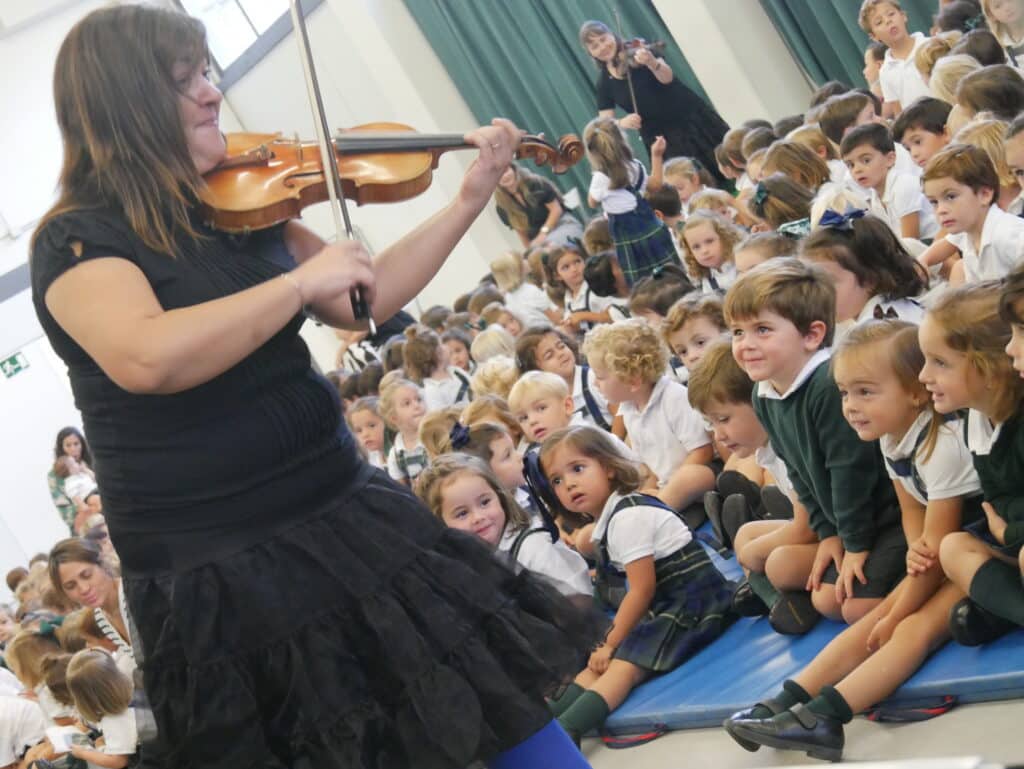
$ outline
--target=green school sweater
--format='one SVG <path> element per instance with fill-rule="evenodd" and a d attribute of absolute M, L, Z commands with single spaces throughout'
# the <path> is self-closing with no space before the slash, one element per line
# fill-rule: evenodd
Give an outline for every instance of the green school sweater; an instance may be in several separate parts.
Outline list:
<path fill-rule="evenodd" d="M 753 403 L 755 413 L 769 435 L 772 447 L 785 464 L 796 493 L 809 512 L 811 526 L 820 539 L 839 534 L 846 551 L 859 552 L 872 549 L 876 530 L 899 522 L 899 508 L 893 485 L 884 468 L 884 460 L 877 442 L 862 442 L 842 415 L 841 397 L 830 371 L 830 365 L 825 360 L 797 390 L 782 400 L 760 397 L 755 389 Z"/>
<path fill-rule="evenodd" d="M 979 477 L 984 497 L 1007 523 L 1004 539 L 1007 546 L 1016 546 L 1024 543 L 1024 416 L 1018 413 L 1005 422 L 990 453 L 986 455 L 972 454 L 973 463 Z M 981 415 L 973 411 L 968 418 L 973 419 Z M 965 435 L 969 420 L 964 420 Z"/>

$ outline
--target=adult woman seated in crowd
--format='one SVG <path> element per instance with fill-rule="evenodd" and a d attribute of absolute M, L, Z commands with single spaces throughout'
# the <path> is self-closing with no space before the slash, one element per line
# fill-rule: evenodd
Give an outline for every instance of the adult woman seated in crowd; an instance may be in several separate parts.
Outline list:
<path fill-rule="evenodd" d="M 538 246 L 545 243 L 558 246 L 566 246 L 570 238 L 577 239 L 582 236 L 582 226 L 578 219 L 566 208 L 560 192 L 551 181 L 513 162 L 500 178 L 495 193 L 496 210 L 501 221 L 518 235 L 524 247 Z"/>

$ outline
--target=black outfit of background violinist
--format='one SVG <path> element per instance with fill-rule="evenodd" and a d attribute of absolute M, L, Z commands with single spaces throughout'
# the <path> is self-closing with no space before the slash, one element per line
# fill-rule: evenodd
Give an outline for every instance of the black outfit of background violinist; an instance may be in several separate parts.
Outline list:
<path fill-rule="evenodd" d="M 719 114 L 700 97 L 675 77 L 668 63 L 645 47 L 638 47 L 632 51 L 631 57 L 636 66 L 630 66 L 627 80 L 625 60 L 627 56 L 622 39 L 601 21 L 586 21 L 580 29 L 580 42 L 601 69 L 596 83 L 598 111 L 601 116 L 614 117 L 616 106 L 621 108 L 628 114 L 618 121 L 623 128 L 638 129 L 648 152 L 657 136 L 664 136 L 667 145 L 664 159 L 685 156 L 697 159 L 719 184 L 723 184 L 713 152 L 730 127 Z"/>

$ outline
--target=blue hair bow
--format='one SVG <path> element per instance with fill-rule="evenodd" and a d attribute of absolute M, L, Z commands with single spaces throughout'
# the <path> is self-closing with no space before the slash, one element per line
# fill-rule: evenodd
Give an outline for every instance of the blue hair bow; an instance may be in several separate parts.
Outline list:
<path fill-rule="evenodd" d="M 469 444 L 470 432 L 468 427 L 457 421 L 452 427 L 449 434 L 453 450 L 460 450 Z"/>
<path fill-rule="evenodd" d="M 761 208 L 769 196 L 768 190 L 762 182 L 759 182 L 756 187 L 753 199 L 754 204 L 760 208 Z"/>
<path fill-rule="evenodd" d="M 965 32 L 970 32 L 979 29 L 984 29 L 987 25 L 985 18 L 983 14 L 979 14 L 966 20 L 963 25 Z"/>
<path fill-rule="evenodd" d="M 841 214 L 832 209 L 826 210 L 819 222 L 819 227 L 829 229 L 833 229 L 843 231 L 853 231 L 853 221 L 864 217 L 868 212 L 864 209 L 857 209 L 852 207 L 847 209 L 845 213 Z"/>

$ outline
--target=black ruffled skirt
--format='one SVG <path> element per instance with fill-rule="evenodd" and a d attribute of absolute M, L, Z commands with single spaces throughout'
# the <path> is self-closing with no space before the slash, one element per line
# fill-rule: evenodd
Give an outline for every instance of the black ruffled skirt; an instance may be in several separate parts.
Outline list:
<path fill-rule="evenodd" d="M 126 593 L 145 652 L 144 679 L 160 732 L 161 763 L 174 769 L 288 767 L 298 764 L 341 769 L 462 769 L 476 759 L 486 759 L 516 745 L 551 721 L 542 697 L 577 674 L 605 630 L 603 617 L 576 610 L 551 587 L 526 573 L 516 573 L 476 539 L 444 527 L 411 494 L 379 473 L 327 509 L 261 542 L 186 571 L 147 577 L 125 576 Z"/>

